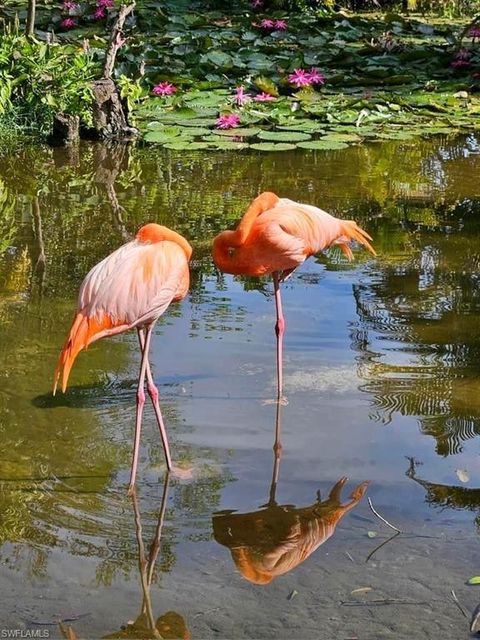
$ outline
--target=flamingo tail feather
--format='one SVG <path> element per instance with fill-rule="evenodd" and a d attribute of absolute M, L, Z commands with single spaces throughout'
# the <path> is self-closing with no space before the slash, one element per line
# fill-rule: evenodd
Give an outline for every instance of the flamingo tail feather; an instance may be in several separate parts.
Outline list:
<path fill-rule="evenodd" d="M 342 222 L 342 230 L 343 234 L 341 238 L 338 239 L 337 243 L 342 251 L 349 260 L 353 260 L 353 253 L 348 243 L 353 240 L 357 242 L 367 249 L 372 255 L 377 256 L 376 252 L 370 242 L 372 239 L 370 235 L 360 227 L 358 225 L 354 220 L 347 220 Z"/>
<path fill-rule="evenodd" d="M 62 392 L 66 391 L 68 381 L 71 370 L 75 360 L 80 351 L 86 348 L 89 344 L 105 335 L 108 335 L 114 332 L 115 324 L 109 316 L 105 315 L 99 319 L 92 317 L 90 318 L 80 312 L 78 312 L 74 320 L 69 335 L 60 354 L 56 369 L 54 375 L 54 384 L 53 395 L 55 395 L 60 377 L 62 378 L 61 384 Z"/>

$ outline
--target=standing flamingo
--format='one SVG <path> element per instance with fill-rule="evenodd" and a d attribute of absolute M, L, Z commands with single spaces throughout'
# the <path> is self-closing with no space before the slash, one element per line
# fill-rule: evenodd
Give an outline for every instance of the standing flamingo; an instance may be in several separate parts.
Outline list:
<path fill-rule="evenodd" d="M 253 276 L 272 274 L 273 279 L 276 307 L 277 365 L 278 401 L 282 400 L 283 377 L 283 337 L 285 326 L 280 293 L 280 282 L 284 280 L 309 257 L 335 244 L 337 244 L 350 261 L 354 258 L 349 243 L 354 239 L 375 255 L 375 251 L 369 242 L 372 238 L 353 221 L 339 219 L 316 207 L 279 197 L 272 192 L 264 192 L 253 201 L 235 230 L 224 231 L 215 237 L 213 243 L 213 259 L 218 268 L 227 273 Z"/>
<path fill-rule="evenodd" d="M 62 391 L 65 392 L 71 368 L 79 352 L 97 339 L 122 333 L 132 328 L 137 329 L 141 353 L 141 364 L 136 399 L 136 417 L 134 445 L 129 488 L 129 494 L 134 488 L 138 459 L 142 417 L 145 400 L 144 386 L 146 376 L 148 392 L 152 402 L 164 449 L 168 470 L 172 467 L 167 435 L 160 408 L 158 393 L 151 371 L 148 356 L 152 332 L 155 323 L 168 307 L 171 302 L 183 299 L 187 293 L 189 285 L 189 270 L 188 265 L 192 252 L 191 246 L 181 235 L 165 227 L 151 222 L 141 228 L 133 241 L 126 243 L 92 268 L 85 278 L 80 289 L 76 314 L 68 337 L 60 355 L 55 374 L 54 395 L 60 375 L 62 375 Z"/>

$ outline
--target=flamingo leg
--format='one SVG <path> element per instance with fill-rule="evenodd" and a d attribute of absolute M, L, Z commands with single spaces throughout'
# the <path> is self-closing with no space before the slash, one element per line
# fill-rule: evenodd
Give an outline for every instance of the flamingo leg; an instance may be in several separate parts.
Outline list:
<path fill-rule="evenodd" d="M 168 439 L 166 429 L 164 423 L 159 401 L 159 394 L 157 386 L 155 385 L 148 358 L 148 352 L 147 355 L 146 375 L 147 381 L 147 388 L 154 410 L 164 450 L 168 471 L 170 472 L 172 468 L 172 464 Z M 142 355 L 145 351 L 146 345 L 146 338 L 144 334 L 144 329 L 138 329 L 138 336 Z M 146 331 L 152 330 L 153 326 Z"/>
<path fill-rule="evenodd" d="M 275 429 L 275 441 L 273 446 L 274 458 L 274 462 L 272 474 L 272 478 L 268 505 L 272 506 L 276 505 L 276 490 L 278 482 L 280 463 L 283 449 L 281 441 L 281 415 L 282 405 L 279 401 L 277 405 Z"/>
<path fill-rule="evenodd" d="M 145 396 L 144 387 L 146 372 L 148 364 L 148 353 L 150 342 L 152 328 L 151 326 L 147 329 L 144 343 L 144 347 L 142 351 L 142 356 L 138 383 L 136 399 L 136 418 L 133 455 L 132 460 L 130 480 L 128 492 L 130 496 L 133 493 L 135 482 L 138 463 L 139 447 L 140 442 L 141 428 L 143 409 L 145 402 Z"/>
<path fill-rule="evenodd" d="M 278 272 L 273 272 L 272 276 L 273 278 L 277 321 L 276 319 L 275 330 L 277 341 L 277 381 L 278 387 L 277 400 L 278 402 L 282 401 L 283 395 L 283 337 L 285 330 L 285 322 L 283 314 L 280 289 L 280 280 Z"/>

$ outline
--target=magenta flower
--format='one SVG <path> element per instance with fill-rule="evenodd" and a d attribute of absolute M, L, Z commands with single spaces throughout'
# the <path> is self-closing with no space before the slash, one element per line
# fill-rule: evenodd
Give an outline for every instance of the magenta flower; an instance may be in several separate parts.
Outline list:
<path fill-rule="evenodd" d="M 241 86 L 240 87 L 236 87 L 236 92 L 235 96 L 233 100 L 238 106 L 242 106 L 246 103 L 250 101 L 251 101 L 251 95 L 244 92 L 244 88 L 245 87 Z"/>
<path fill-rule="evenodd" d="M 325 82 L 325 76 L 321 73 L 319 73 L 317 69 L 313 68 L 312 67 L 308 73 L 308 74 L 310 81 L 311 84 L 324 84 Z"/>
<path fill-rule="evenodd" d="M 66 29 L 70 29 L 76 26 L 76 22 L 73 18 L 69 17 L 67 17 L 62 20 L 60 24 L 60 27 Z"/>
<path fill-rule="evenodd" d="M 97 7 L 105 8 L 110 8 L 114 6 L 114 0 L 97 0 Z"/>
<path fill-rule="evenodd" d="M 273 29 L 275 24 L 273 20 L 269 19 L 262 19 L 260 23 L 259 24 L 260 27 L 264 29 Z"/>
<path fill-rule="evenodd" d="M 469 36 L 473 38 L 471 39 L 480 38 L 480 26 L 473 26 L 469 31 Z"/>
<path fill-rule="evenodd" d="M 251 4 L 254 9 L 260 8 L 263 7 L 264 2 L 262 1 L 264 0 L 252 0 Z"/>
<path fill-rule="evenodd" d="M 276 99 L 275 97 L 265 92 L 261 92 L 263 93 L 257 94 L 254 98 L 254 100 L 260 102 L 266 102 L 275 101 Z"/>
<path fill-rule="evenodd" d="M 79 8 L 79 4 L 78 3 L 71 0 L 65 0 L 62 5 L 62 9 L 66 11 L 73 10 L 75 10 Z"/>
<path fill-rule="evenodd" d="M 93 15 L 93 18 L 96 19 L 102 19 L 105 17 L 106 13 L 104 8 L 99 6 L 100 7 L 97 7 Z"/>
<path fill-rule="evenodd" d="M 158 84 L 153 87 L 152 93 L 158 96 L 167 96 L 171 95 L 177 91 L 177 87 L 171 83 L 165 81 Z"/>
<path fill-rule="evenodd" d="M 458 59 L 453 61 L 450 64 L 451 67 L 456 68 L 462 68 L 469 67 L 471 63 L 467 60 Z"/>
<path fill-rule="evenodd" d="M 287 21 L 282 19 L 278 19 L 280 20 L 275 20 L 274 25 L 274 29 L 279 30 L 283 30 L 281 31 L 287 30 L 288 26 Z"/>
<path fill-rule="evenodd" d="M 236 114 L 225 114 L 227 115 L 222 115 L 217 118 L 216 123 L 216 127 L 220 129 L 228 129 L 237 127 L 240 123 L 240 117 Z"/>
<path fill-rule="evenodd" d="M 303 69 L 294 69 L 294 72 L 288 76 L 289 82 L 299 88 L 303 86 L 310 86 L 312 83 L 311 79 L 310 74 Z"/>

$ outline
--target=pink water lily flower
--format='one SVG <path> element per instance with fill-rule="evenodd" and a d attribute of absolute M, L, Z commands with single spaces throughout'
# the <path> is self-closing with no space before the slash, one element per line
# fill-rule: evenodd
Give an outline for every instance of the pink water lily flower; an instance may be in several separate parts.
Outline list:
<path fill-rule="evenodd" d="M 237 127 L 240 123 L 240 117 L 236 114 L 226 114 L 218 117 L 216 121 L 216 127 L 220 129 L 228 129 Z"/>
<path fill-rule="evenodd" d="M 97 19 L 102 19 L 105 17 L 106 13 L 104 8 L 99 6 L 100 7 L 97 7 L 93 15 L 93 18 L 99 20 Z"/>
<path fill-rule="evenodd" d="M 96 3 L 98 7 L 107 8 L 112 8 L 114 5 L 114 0 L 97 0 L 97 3 Z"/>
<path fill-rule="evenodd" d="M 275 20 L 274 25 L 274 29 L 279 30 L 287 30 L 288 26 L 287 21 L 282 19 L 278 19 L 280 20 Z"/>
<path fill-rule="evenodd" d="M 69 17 L 67 17 L 62 20 L 60 24 L 60 27 L 66 29 L 70 29 L 76 26 L 76 22 L 73 18 Z"/>
<path fill-rule="evenodd" d="M 79 4 L 78 3 L 71 0 L 65 0 L 62 5 L 62 9 L 66 11 L 68 10 L 72 10 L 73 11 L 79 8 Z"/>
<path fill-rule="evenodd" d="M 311 79 L 310 74 L 303 69 L 294 69 L 294 72 L 288 76 L 289 82 L 299 88 L 303 86 L 310 86 L 312 83 Z"/>
<path fill-rule="evenodd" d="M 263 93 L 257 94 L 254 98 L 254 100 L 260 102 L 266 102 L 275 101 L 276 99 L 275 97 L 265 92 L 261 92 Z"/>
<path fill-rule="evenodd" d="M 177 87 L 171 83 L 165 81 L 158 84 L 153 87 L 152 92 L 154 95 L 161 96 L 167 96 L 171 95 L 177 91 Z"/>
<path fill-rule="evenodd" d="M 264 2 L 262 1 L 264 0 L 252 0 L 251 4 L 254 9 L 260 8 L 263 7 Z"/>
<path fill-rule="evenodd" d="M 239 106 L 243 106 L 244 104 L 248 102 L 252 99 L 250 94 L 246 94 L 244 91 L 244 86 L 239 86 L 241 87 L 236 87 L 236 93 L 234 98 L 234 102 Z"/>
<path fill-rule="evenodd" d="M 262 19 L 259 25 L 261 28 L 266 29 L 273 29 L 275 24 L 273 20 L 269 19 Z"/>
<path fill-rule="evenodd" d="M 325 76 L 321 73 L 315 68 L 311 68 L 308 74 L 311 84 L 324 84 L 325 82 Z"/>

